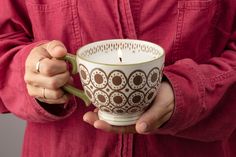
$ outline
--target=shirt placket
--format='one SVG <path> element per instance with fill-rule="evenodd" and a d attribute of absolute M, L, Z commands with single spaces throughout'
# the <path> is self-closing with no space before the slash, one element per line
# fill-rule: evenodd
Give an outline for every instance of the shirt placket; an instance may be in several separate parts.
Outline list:
<path fill-rule="evenodd" d="M 139 16 L 140 4 L 140 0 L 119 0 L 119 7 L 121 19 L 120 23 L 121 23 L 123 31 L 122 29 L 122 31 L 124 35 L 125 38 L 137 39 L 138 37 L 138 32 Z M 120 134 L 120 145 L 121 143 L 120 152 L 120 156 L 123 157 L 132 157 L 133 151 L 132 153 L 133 147 L 133 138 L 134 138 L 133 134 Z M 132 6 L 132 11 L 131 9 Z M 132 13 L 133 10 L 133 15 Z"/>
<path fill-rule="evenodd" d="M 120 21 L 123 31 L 122 29 L 123 35 L 126 38 L 134 39 L 137 39 L 136 27 L 134 21 L 135 18 L 133 18 L 130 2 L 130 0 L 121 0 L 117 1 L 119 2 L 119 10 L 121 18 Z M 140 1 L 138 0 L 136 0 L 136 1 Z M 133 0 L 131 0 L 133 1 L 135 1 Z"/>
<path fill-rule="evenodd" d="M 120 156 L 123 157 L 132 157 L 133 151 L 132 153 L 133 147 L 133 134 L 120 134 L 121 143 Z"/>

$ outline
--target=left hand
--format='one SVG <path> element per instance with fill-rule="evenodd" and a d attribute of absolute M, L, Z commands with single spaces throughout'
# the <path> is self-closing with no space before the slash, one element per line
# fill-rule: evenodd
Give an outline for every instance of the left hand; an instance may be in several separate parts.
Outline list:
<path fill-rule="evenodd" d="M 98 119 L 97 109 L 96 109 L 92 112 L 93 111 L 86 112 L 83 118 L 83 120 L 98 129 L 109 132 L 122 133 L 135 133 L 146 134 L 155 133 L 158 129 L 162 125 L 169 120 L 174 110 L 174 93 L 170 83 L 166 82 L 161 82 L 161 86 L 157 95 L 152 105 L 138 120 L 135 125 L 125 126 L 113 126 L 103 121 Z"/>

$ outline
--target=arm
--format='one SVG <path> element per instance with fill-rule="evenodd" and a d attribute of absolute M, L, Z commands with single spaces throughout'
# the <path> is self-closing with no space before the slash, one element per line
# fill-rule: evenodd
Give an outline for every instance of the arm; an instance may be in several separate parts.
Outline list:
<path fill-rule="evenodd" d="M 235 23 L 234 26 L 234 30 L 229 37 L 229 41 L 224 52 L 223 52 L 221 56 L 210 59 L 207 64 L 198 64 L 189 59 L 180 60 L 173 65 L 166 67 L 165 74 L 170 81 L 175 92 L 175 110 L 169 122 L 164 127 L 160 129 L 160 132 L 193 139 L 208 141 L 220 140 L 229 137 L 236 128 L 236 121 L 234 120 L 236 113 L 236 105 L 235 107 L 236 100 L 235 96 L 236 90 L 236 36 Z"/>
<path fill-rule="evenodd" d="M 207 61 L 203 63 L 198 63 L 191 59 L 182 59 L 164 68 L 164 74 L 168 79 L 173 89 L 175 106 L 174 110 L 170 119 L 156 131 L 160 134 L 170 134 L 174 136 L 203 141 L 213 141 L 227 139 L 235 131 L 236 127 L 235 114 L 236 116 L 236 105 L 235 107 L 236 100 L 235 96 L 236 90 L 236 83 L 235 85 L 236 77 L 236 16 L 235 7 L 231 7 L 231 11 L 227 11 L 227 16 L 221 15 L 229 22 L 222 22 L 223 26 L 227 32 L 219 26 L 216 26 L 217 31 L 214 37 L 222 40 L 218 45 L 212 45 L 219 48 L 217 50 L 213 48 L 212 57 Z M 156 106 L 161 104 L 164 99 L 158 102 Z M 223 34 L 224 38 L 221 38 Z"/>
<path fill-rule="evenodd" d="M 33 42 L 33 34 L 31 28 L 31 24 L 29 19 L 27 15 L 27 10 L 23 1 L 17 0 L 13 2 L 11 1 L 4 0 L 0 2 L 0 6 L 4 6 L 0 11 L 0 77 L 0 89 L 1 101 L 0 105 L 1 111 L 6 111 L 6 109 L 18 116 L 22 118 L 30 121 L 41 122 L 53 121 L 61 119 L 66 117 L 72 113 L 75 109 L 75 105 L 68 105 L 66 109 L 61 110 L 60 107 L 55 108 L 56 111 L 60 109 L 60 113 L 57 113 L 57 115 L 51 113 L 51 107 L 45 107 L 45 104 L 39 104 L 33 97 L 29 96 L 24 79 L 25 71 L 26 67 L 25 66 L 26 61 L 33 48 L 45 42 L 46 41 Z"/>

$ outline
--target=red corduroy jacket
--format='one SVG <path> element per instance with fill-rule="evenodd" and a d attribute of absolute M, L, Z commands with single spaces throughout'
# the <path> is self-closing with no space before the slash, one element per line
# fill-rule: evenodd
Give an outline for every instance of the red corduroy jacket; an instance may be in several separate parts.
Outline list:
<path fill-rule="evenodd" d="M 10 112 L 27 121 L 22 157 L 28 157 L 161 157 L 235 157 L 236 153 L 236 95 L 236 0 L 230 0 L 13 0 L 0 0 L 0 112 Z M 33 98 L 28 95 L 24 78 L 25 61 L 31 49 L 46 40 L 60 40 L 65 44 L 69 52 L 73 53 L 82 46 L 90 42 L 113 38 L 127 38 L 147 40 L 161 45 L 166 50 L 166 59 L 164 73 L 172 85 L 175 95 L 175 110 L 170 120 L 153 135 L 125 134 L 117 134 L 102 132 L 83 122 L 82 118 L 84 113 L 94 107 L 86 108 L 80 100 L 73 99 L 65 110 L 61 106 L 42 107 Z M 77 74 L 74 78 L 77 87 L 82 88 Z"/>

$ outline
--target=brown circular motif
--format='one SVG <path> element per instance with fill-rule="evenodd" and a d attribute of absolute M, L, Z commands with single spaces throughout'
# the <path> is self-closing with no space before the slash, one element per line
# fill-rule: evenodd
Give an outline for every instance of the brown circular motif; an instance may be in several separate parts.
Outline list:
<path fill-rule="evenodd" d="M 122 80 L 119 76 L 115 76 L 112 80 L 112 83 L 117 86 L 121 84 Z"/>
<path fill-rule="evenodd" d="M 81 70 L 81 75 L 83 80 L 86 80 L 87 76 L 85 71 L 83 70 Z"/>
<path fill-rule="evenodd" d="M 115 70 L 111 72 L 108 77 L 108 84 L 110 88 L 114 90 L 118 90 L 122 89 L 126 86 L 127 80 L 127 78 L 126 78 L 124 73 L 123 72 L 118 70 Z"/>
<path fill-rule="evenodd" d="M 157 91 L 156 88 L 152 88 L 146 93 L 145 98 L 145 106 L 150 104 L 154 99 L 156 95 Z"/>
<path fill-rule="evenodd" d="M 117 114 L 121 114 L 125 113 L 125 110 L 122 108 L 115 108 L 111 111 L 113 111 L 113 113 Z"/>
<path fill-rule="evenodd" d="M 151 69 L 148 75 L 148 80 L 147 78 L 148 82 L 149 87 L 154 87 L 158 84 L 160 80 L 159 79 L 160 75 L 158 74 L 160 73 L 159 69 L 155 67 L 154 69 L 153 67 L 152 71 Z"/>
<path fill-rule="evenodd" d="M 108 113 L 112 113 L 112 109 L 111 109 L 106 106 L 103 106 L 103 105 L 99 107 L 100 110 Z"/>
<path fill-rule="evenodd" d="M 113 106 L 117 107 L 121 107 L 126 104 L 127 100 L 126 96 L 122 93 L 120 92 L 113 92 L 110 96 L 110 101 Z"/>
<path fill-rule="evenodd" d="M 83 84 L 87 85 L 90 81 L 89 73 L 86 67 L 82 64 L 80 64 L 79 67 L 79 73 Z"/>
<path fill-rule="evenodd" d="M 129 86 L 133 89 L 140 89 L 144 87 L 146 83 L 147 79 L 145 74 L 146 73 L 140 70 L 137 70 L 133 72 L 132 73 L 129 78 L 128 80 L 129 84 Z"/>
<path fill-rule="evenodd" d="M 107 94 L 101 90 L 96 90 L 94 93 L 95 101 L 96 99 L 95 104 L 97 104 L 97 106 L 107 106 L 109 103 L 109 98 Z"/>
<path fill-rule="evenodd" d="M 143 80 L 141 76 L 138 75 L 134 77 L 133 82 L 136 86 L 140 85 L 141 84 Z"/>
<path fill-rule="evenodd" d="M 102 95 L 98 95 L 97 97 L 99 101 L 104 103 L 106 101 L 104 96 Z"/>
<path fill-rule="evenodd" d="M 154 82 L 158 79 L 157 74 L 158 73 L 154 73 L 151 77 L 151 82 Z"/>
<path fill-rule="evenodd" d="M 133 97 L 132 101 L 135 103 L 136 103 L 140 102 L 142 97 L 139 95 L 137 95 Z"/>
<path fill-rule="evenodd" d="M 121 104 L 122 102 L 122 97 L 120 96 L 115 96 L 113 99 L 116 104 Z"/>
<path fill-rule="evenodd" d="M 129 96 L 128 101 L 131 106 L 138 106 L 142 105 L 144 98 L 144 93 L 139 91 L 135 91 Z"/>
<path fill-rule="evenodd" d="M 95 74 L 94 78 L 96 83 L 98 84 L 102 84 L 103 82 L 103 77 L 99 74 Z"/>
<path fill-rule="evenodd" d="M 153 98 L 154 92 L 150 92 L 147 97 L 149 100 Z"/>
<path fill-rule="evenodd" d="M 102 69 L 96 68 L 97 69 L 93 69 L 91 73 L 91 80 L 93 84 L 96 88 L 104 88 L 107 84 L 107 78 L 106 74 Z"/>
<path fill-rule="evenodd" d="M 133 106 L 128 109 L 128 113 L 134 113 L 142 111 L 141 110 L 141 108 L 137 106 Z"/>
<path fill-rule="evenodd" d="M 91 90 L 88 86 L 84 86 L 83 89 L 84 87 L 84 91 L 87 96 L 92 103 L 94 103 L 95 99 L 94 100 L 94 96 Z"/>

